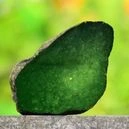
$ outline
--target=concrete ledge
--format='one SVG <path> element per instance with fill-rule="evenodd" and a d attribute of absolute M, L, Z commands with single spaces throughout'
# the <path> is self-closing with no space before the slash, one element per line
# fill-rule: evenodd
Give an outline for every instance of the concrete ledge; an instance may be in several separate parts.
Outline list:
<path fill-rule="evenodd" d="M 0 129 L 129 129 L 129 116 L 79 116 L 70 115 L 66 116 L 0 116 Z"/>

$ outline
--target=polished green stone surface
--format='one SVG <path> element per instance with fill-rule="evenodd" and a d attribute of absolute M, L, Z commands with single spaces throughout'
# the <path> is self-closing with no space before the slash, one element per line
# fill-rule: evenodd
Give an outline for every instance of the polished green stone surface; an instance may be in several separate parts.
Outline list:
<path fill-rule="evenodd" d="M 22 114 L 74 114 L 81 113 L 89 109 L 94 106 L 103 94 L 105 90 L 106 86 L 106 81 L 108 62 L 108 57 L 109 57 L 113 42 L 113 31 L 112 27 L 105 23 L 101 22 L 84 22 L 71 28 L 56 38 L 52 41 L 49 41 L 47 47 L 42 48 L 36 55 L 29 60 L 24 67 L 18 74 L 15 80 L 15 87 L 14 87 L 17 109 Z"/>

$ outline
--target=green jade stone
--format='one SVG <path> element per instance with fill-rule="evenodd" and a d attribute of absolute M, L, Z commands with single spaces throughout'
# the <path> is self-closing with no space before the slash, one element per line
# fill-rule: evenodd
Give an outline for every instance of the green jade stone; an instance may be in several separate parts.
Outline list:
<path fill-rule="evenodd" d="M 13 93 L 13 97 L 15 101 L 18 112 L 24 115 L 30 114 L 31 115 L 43 115 L 47 114 L 52 115 L 77 114 L 82 113 L 88 110 L 94 106 L 103 94 L 105 90 L 106 86 L 106 79 L 108 63 L 108 58 L 110 54 L 112 48 L 113 42 L 113 30 L 111 26 L 103 22 L 92 22 L 84 22 L 80 24 L 69 29 L 54 39 L 49 41 L 46 45 L 39 49 L 39 51 L 31 58 L 23 61 L 16 65 L 12 73 L 10 82 Z"/>

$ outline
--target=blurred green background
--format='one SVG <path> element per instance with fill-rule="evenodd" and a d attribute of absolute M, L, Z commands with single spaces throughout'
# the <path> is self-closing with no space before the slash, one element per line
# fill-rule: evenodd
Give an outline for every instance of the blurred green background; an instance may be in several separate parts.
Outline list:
<path fill-rule="evenodd" d="M 43 43 L 45 41 L 53 37 L 59 33 L 72 26 L 81 22 L 90 20 L 95 21 L 104 21 L 108 23 L 113 26 L 115 34 L 114 46 L 112 52 L 110 56 L 110 60 L 108 70 L 108 80 L 106 92 L 96 105 L 92 109 L 82 115 L 108 115 L 113 114 L 117 115 L 124 114 L 129 114 L 129 0 L 106 0 L 108 1 L 100 0 L 0 0 L 0 115 L 19 115 L 16 110 L 15 104 L 12 100 L 11 95 L 12 97 L 9 82 L 9 75 L 13 66 L 18 62 L 33 55 L 36 51 Z"/>

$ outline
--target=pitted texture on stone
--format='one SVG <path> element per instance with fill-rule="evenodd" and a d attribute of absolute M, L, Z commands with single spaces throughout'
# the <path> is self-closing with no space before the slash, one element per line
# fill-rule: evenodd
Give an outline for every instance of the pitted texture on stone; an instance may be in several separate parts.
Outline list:
<path fill-rule="evenodd" d="M 87 117 L 81 116 L 26 116 L 14 117 L 2 116 L 4 117 L 0 117 L 0 129 L 129 129 L 129 116 L 96 116 L 98 117 L 94 116 Z"/>
<path fill-rule="evenodd" d="M 72 28 L 71 28 L 53 40 L 49 41 L 47 45 L 39 50 L 32 58 L 21 62 L 21 63 L 16 66 L 12 73 L 11 80 L 12 89 L 16 103 L 18 111 L 22 114 L 74 114 L 81 113 L 88 110 L 95 105 L 104 92 L 106 87 L 106 76 L 107 72 L 108 60 L 109 55 L 112 48 L 113 40 L 113 31 L 112 27 L 105 23 L 101 22 L 84 22 Z"/>

